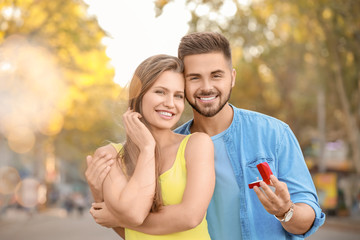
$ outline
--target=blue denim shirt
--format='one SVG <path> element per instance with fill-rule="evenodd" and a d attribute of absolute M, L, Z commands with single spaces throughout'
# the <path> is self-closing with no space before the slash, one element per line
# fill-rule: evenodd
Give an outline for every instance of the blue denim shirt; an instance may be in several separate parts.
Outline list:
<path fill-rule="evenodd" d="M 239 188 L 240 193 L 239 202 L 240 209 L 233 209 L 234 212 L 238 212 L 240 218 L 242 239 L 272 239 L 276 240 L 287 239 L 302 239 L 309 236 L 317 230 L 325 222 L 325 215 L 320 208 L 315 188 L 310 174 L 304 160 L 300 147 L 296 138 L 288 125 L 279 120 L 269 116 L 248 110 L 239 109 L 231 105 L 234 111 L 233 121 L 223 136 L 225 142 L 227 154 L 230 160 L 233 172 L 228 174 L 234 174 Z M 254 191 L 248 188 L 248 184 L 256 180 L 256 176 L 262 179 L 256 167 L 256 165 L 262 162 L 267 162 L 275 176 L 281 181 L 286 183 L 290 194 L 291 200 L 295 203 L 306 203 L 314 209 L 316 216 L 314 223 L 310 230 L 303 235 L 294 235 L 285 231 L 280 222 L 272 215 L 265 210 Z M 175 130 L 175 132 L 183 134 L 190 134 L 190 127 L 193 121 L 191 120 L 186 123 Z M 220 212 L 216 217 L 222 221 L 231 223 L 231 220 L 228 216 Z M 211 222 L 211 218 L 216 216 L 208 216 L 208 221 Z M 217 229 L 211 229 L 211 231 L 217 231 Z M 215 204 L 221 204 L 220 201 Z"/>

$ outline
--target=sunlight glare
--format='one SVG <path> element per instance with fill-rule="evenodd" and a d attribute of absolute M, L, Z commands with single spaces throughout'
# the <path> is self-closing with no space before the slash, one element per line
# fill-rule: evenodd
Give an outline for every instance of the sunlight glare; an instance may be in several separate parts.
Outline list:
<path fill-rule="evenodd" d="M 105 0 L 103 1 L 91 0 L 84 1 L 89 4 L 88 13 L 96 16 L 100 25 L 110 36 L 103 39 L 103 43 L 107 48 L 106 53 L 111 60 L 111 64 L 115 67 L 115 74 L 114 81 L 123 87 L 130 81 L 136 68 L 143 60 L 152 55 L 159 54 L 167 54 L 177 56 L 177 48 L 182 36 L 186 34 L 189 28 L 187 24 L 191 17 L 189 12 L 186 7 L 185 0 L 178 0 L 170 2 L 164 7 L 162 15 L 155 17 L 155 6 L 153 1 L 143 0 L 137 0 L 122 2 L 120 5 L 118 0 Z"/>

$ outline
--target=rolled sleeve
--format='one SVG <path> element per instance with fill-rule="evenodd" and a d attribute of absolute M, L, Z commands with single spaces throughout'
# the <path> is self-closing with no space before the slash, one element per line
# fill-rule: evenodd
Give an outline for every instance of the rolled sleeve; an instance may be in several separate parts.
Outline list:
<path fill-rule="evenodd" d="M 293 200 L 294 203 L 304 203 L 308 205 L 313 209 L 315 213 L 315 218 L 312 227 L 304 234 L 299 235 L 288 233 L 291 235 L 303 238 L 307 238 L 308 237 L 317 231 L 319 227 L 320 227 L 324 224 L 326 217 L 326 216 L 322 211 L 317 202 L 315 202 L 307 200 Z"/>
<path fill-rule="evenodd" d="M 278 150 L 279 164 L 279 180 L 285 182 L 288 187 L 292 201 L 295 203 L 304 203 L 312 207 L 315 213 L 315 219 L 312 226 L 305 234 L 299 235 L 288 233 L 291 235 L 303 238 L 305 238 L 316 232 L 318 228 L 324 224 L 325 219 L 325 215 L 322 211 L 319 204 L 314 183 L 306 165 L 300 147 L 296 138 L 290 128 L 286 127 L 284 132 L 282 140 Z"/>

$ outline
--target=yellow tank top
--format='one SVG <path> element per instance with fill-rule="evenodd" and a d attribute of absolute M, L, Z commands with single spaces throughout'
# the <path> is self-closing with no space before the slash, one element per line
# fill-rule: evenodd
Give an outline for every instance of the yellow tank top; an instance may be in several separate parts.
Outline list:
<path fill-rule="evenodd" d="M 187 135 L 181 142 L 177 152 L 176 158 L 172 167 L 168 170 L 159 176 L 159 181 L 160 181 L 162 197 L 164 205 L 172 205 L 181 203 L 183 195 L 186 185 L 186 180 L 187 172 L 186 168 L 185 151 L 186 145 L 190 136 L 191 135 Z M 196 227 L 192 229 L 185 231 L 164 235 L 151 235 L 129 229 L 125 229 L 125 236 L 126 240 L 171 240 L 210 240 L 206 218 L 206 215 L 201 223 Z"/>

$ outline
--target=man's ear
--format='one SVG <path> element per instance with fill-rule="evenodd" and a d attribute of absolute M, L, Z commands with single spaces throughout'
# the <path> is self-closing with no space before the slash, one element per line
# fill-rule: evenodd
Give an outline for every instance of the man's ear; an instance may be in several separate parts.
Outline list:
<path fill-rule="evenodd" d="M 236 75 L 236 71 L 233 67 L 231 75 L 232 77 L 232 81 L 231 86 L 234 87 L 235 85 Z"/>

